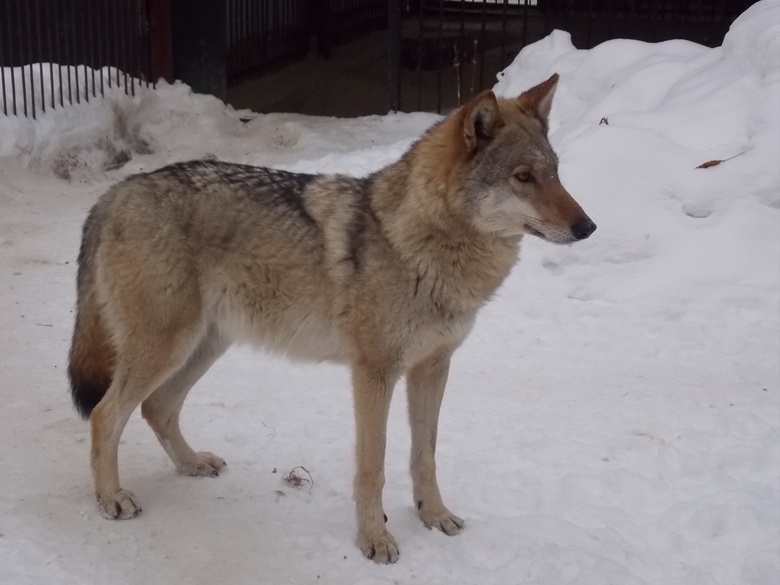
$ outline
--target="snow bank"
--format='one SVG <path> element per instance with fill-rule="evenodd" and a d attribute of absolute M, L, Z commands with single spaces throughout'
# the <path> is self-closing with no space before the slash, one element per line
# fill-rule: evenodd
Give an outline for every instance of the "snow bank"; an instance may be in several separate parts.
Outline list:
<path fill-rule="evenodd" d="M 135 97 L 118 89 L 106 87 L 106 96 L 43 111 L 37 110 L 37 118 L 0 115 L 0 157 L 17 157 L 31 168 L 68 180 L 88 182 L 105 179 L 107 172 L 122 166 L 137 155 L 155 153 L 168 162 L 215 156 L 218 145 L 220 157 L 225 160 L 265 165 L 279 165 L 301 172 L 327 170 L 348 174 L 366 174 L 391 162 L 414 141 L 411 136 L 439 118 L 435 115 L 420 113 L 391 116 L 389 124 L 380 116 L 367 117 L 361 122 L 375 130 L 380 127 L 398 137 L 398 143 L 389 148 L 385 146 L 372 147 L 362 136 L 345 141 L 341 129 L 333 129 L 333 120 L 289 114 L 257 115 L 247 110 L 236 110 L 212 96 L 195 94 L 184 84 L 159 81 L 155 90 L 137 85 Z M 2 70 L 8 79 L 14 74 L 21 104 L 21 78 L 30 76 L 29 67 Z M 306 149 L 313 160 L 293 160 L 288 154 Z M 360 150 L 358 154 L 343 160 L 342 153 Z M 81 79 L 90 72 L 89 68 L 79 67 Z M 104 71 L 103 75 L 117 75 L 114 69 Z M 40 90 L 36 86 L 35 100 L 40 101 Z M 32 67 L 36 80 L 38 65 Z"/>
<path fill-rule="evenodd" d="M 559 31 L 522 51 L 512 65 L 500 77 L 494 91 L 503 96 L 513 96 L 556 72 L 562 75 L 551 118 L 551 138 L 560 155 L 563 177 L 600 227 L 599 238 L 571 249 L 544 249 L 543 261 L 558 265 L 594 261 L 594 254 L 611 267 L 584 285 L 577 295 L 616 302 L 657 292 L 696 305 L 702 288 L 717 282 L 739 297 L 739 289 L 755 285 L 777 287 L 780 283 L 779 260 L 774 247 L 780 200 L 780 76 L 768 53 L 779 39 L 780 1 L 757 3 L 733 24 L 723 48 L 709 49 L 682 40 L 653 44 L 624 40 L 609 41 L 587 52 L 574 48 L 567 33 Z M 767 249 L 755 255 L 746 252 L 762 241 Z M 684 284 L 694 285 L 687 294 L 673 290 Z M 757 48 L 746 40 L 757 39 Z"/>
<path fill-rule="evenodd" d="M 752 6 L 734 22 L 723 43 L 723 50 L 725 55 L 736 63 L 738 67 L 755 71 L 762 77 L 772 77 L 776 79 L 780 72 L 780 0 L 766 0 Z"/>

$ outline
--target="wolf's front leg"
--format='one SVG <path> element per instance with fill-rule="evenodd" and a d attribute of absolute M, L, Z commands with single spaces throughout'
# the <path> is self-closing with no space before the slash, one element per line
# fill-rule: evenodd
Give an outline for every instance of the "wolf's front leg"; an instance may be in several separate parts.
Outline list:
<path fill-rule="evenodd" d="M 358 528 L 357 543 L 364 555 L 378 563 L 393 563 L 397 561 L 399 553 L 395 538 L 386 530 L 382 499 L 382 491 L 384 484 L 384 463 L 388 412 L 396 376 L 389 374 L 373 364 L 360 362 L 353 365 L 352 371 L 356 424 L 357 454 L 357 469 L 354 485 L 354 495 L 356 502 Z"/>
<path fill-rule="evenodd" d="M 449 535 L 458 534 L 464 526 L 464 521 L 448 510 L 443 504 L 436 477 L 435 454 L 439 413 L 448 375 L 451 352 L 447 350 L 411 368 L 407 374 L 407 386 L 409 415 L 412 437 L 411 462 L 410 466 L 413 483 L 414 500 L 420 517 L 426 527 L 439 529 Z"/>

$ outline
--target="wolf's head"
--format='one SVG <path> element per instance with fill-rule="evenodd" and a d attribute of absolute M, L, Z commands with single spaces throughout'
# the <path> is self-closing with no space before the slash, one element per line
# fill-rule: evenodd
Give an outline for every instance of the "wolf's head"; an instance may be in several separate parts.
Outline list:
<path fill-rule="evenodd" d="M 546 81 L 528 90 L 515 99 L 497 99 L 492 91 L 484 91 L 450 117 L 443 125 L 450 132 L 452 163 L 448 175 L 448 197 L 451 203 L 466 213 L 475 228 L 482 232 L 505 236 L 516 236 L 527 233 L 555 243 L 569 243 L 589 237 L 597 227 L 562 185 L 558 176 L 558 160 L 547 138 L 548 118 L 558 78 L 556 73 Z"/>

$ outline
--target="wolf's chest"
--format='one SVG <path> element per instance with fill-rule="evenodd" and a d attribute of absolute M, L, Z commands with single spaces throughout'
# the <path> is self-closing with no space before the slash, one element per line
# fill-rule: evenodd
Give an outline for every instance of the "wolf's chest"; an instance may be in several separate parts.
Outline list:
<path fill-rule="evenodd" d="M 403 361 L 407 367 L 414 364 L 444 348 L 454 349 L 462 343 L 470 332 L 475 322 L 476 312 L 463 315 L 453 316 L 434 320 L 418 327 L 410 332 L 404 348 Z"/>

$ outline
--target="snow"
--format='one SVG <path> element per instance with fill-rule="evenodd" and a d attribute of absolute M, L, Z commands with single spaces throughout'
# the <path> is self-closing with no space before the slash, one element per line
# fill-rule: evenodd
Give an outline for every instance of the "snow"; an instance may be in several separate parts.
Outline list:
<path fill-rule="evenodd" d="M 563 182 L 600 227 L 590 239 L 567 248 L 528 239 L 520 262 L 454 360 L 439 433 L 439 479 L 447 505 L 468 522 L 463 534 L 452 538 L 425 529 L 415 516 L 407 467 L 409 443 L 403 387 L 397 389 L 389 427 L 385 508 L 402 553 L 398 564 L 382 568 L 364 560 L 355 546 L 351 490 L 354 439 L 348 371 L 331 365 L 303 366 L 239 348 L 228 353 L 193 390 L 182 417 L 185 433 L 197 448 L 212 450 L 229 461 L 228 471 L 216 480 L 179 477 L 137 413 L 125 432 L 119 456 L 123 485 L 137 493 L 145 512 L 133 521 L 107 522 L 96 511 L 88 465 L 89 429 L 71 407 L 64 374 L 72 321 L 80 228 L 89 207 L 107 187 L 128 174 L 202 156 L 309 172 L 367 173 L 395 160 L 437 116 L 419 113 L 345 120 L 237 112 L 178 83 L 50 111 L 35 120 L 0 116 L 0 394 L 4 408 L 0 420 L 0 584 L 160 583 L 435 584 L 774 585 L 780 582 L 780 79 L 780 1 L 763 0 L 737 19 L 721 48 L 709 49 L 682 40 L 651 44 L 617 39 L 581 52 L 561 30 L 523 50 L 496 85 L 497 94 L 511 96 L 559 71 L 561 79 L 552 114 L 551 139 L 560 157 Z M 300 464 L 310 471 L 315 485 L 298 490 L 284 485 L 280 476 Z"/>

